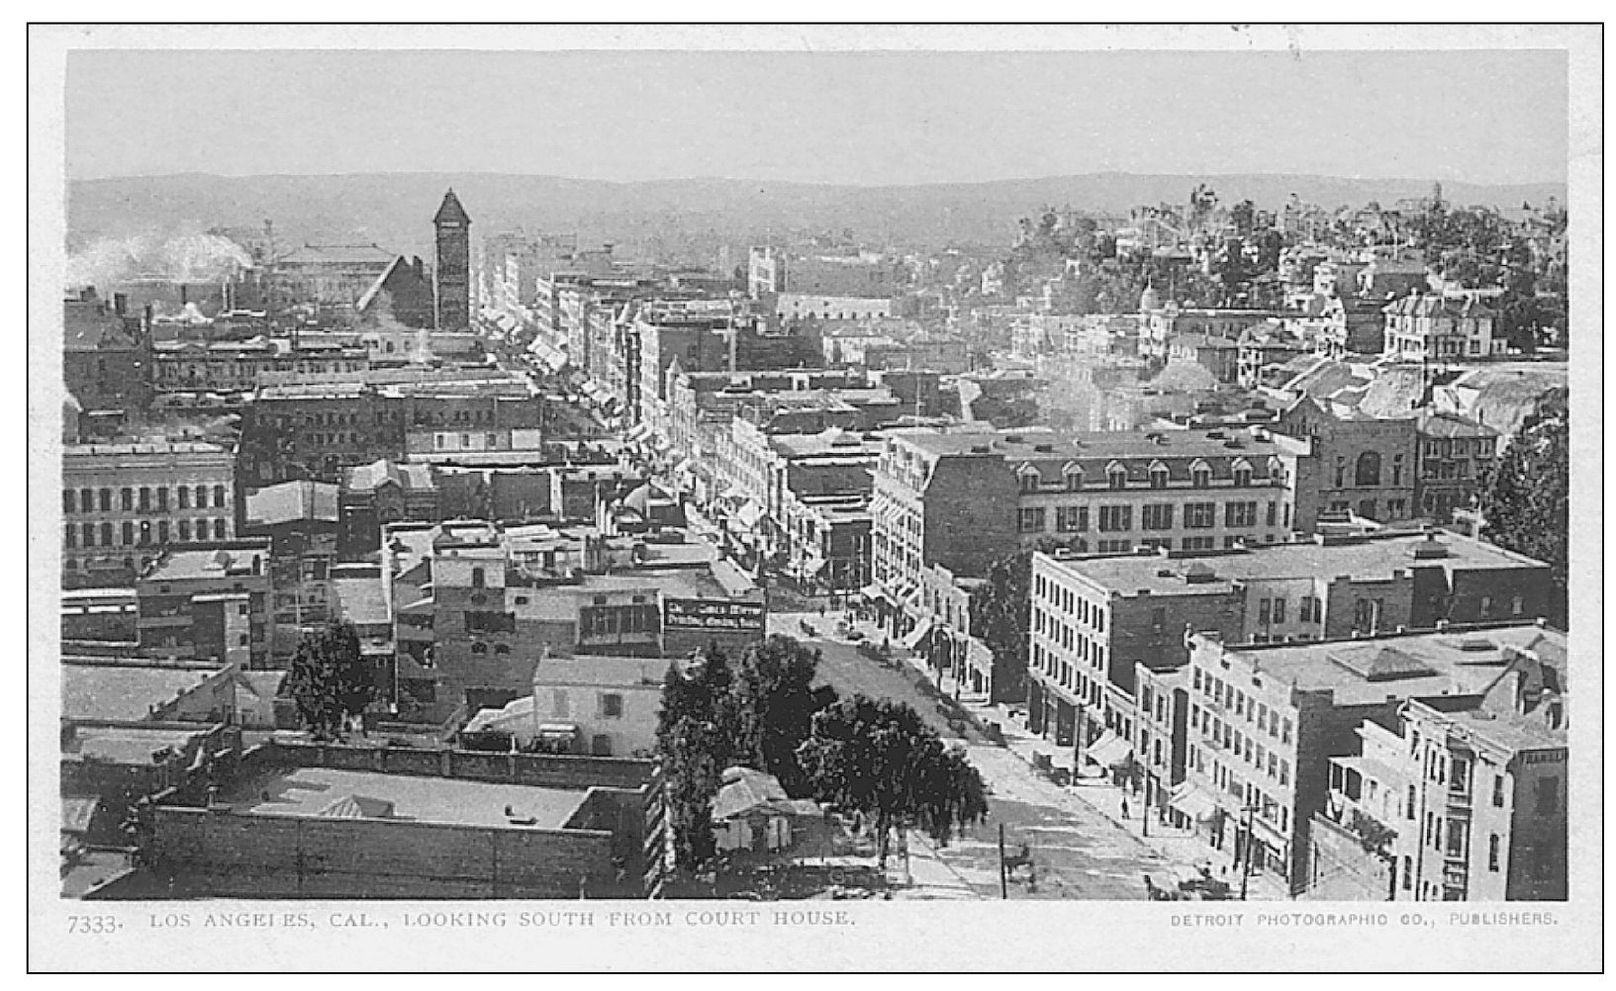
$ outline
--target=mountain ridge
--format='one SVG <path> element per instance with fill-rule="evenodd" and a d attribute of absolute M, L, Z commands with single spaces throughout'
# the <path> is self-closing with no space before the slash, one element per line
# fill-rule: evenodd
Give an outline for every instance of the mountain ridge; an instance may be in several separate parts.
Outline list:
<path fill-rule="evenodd" d="M 425 254 L 431 243 L 430 218 L 447 187 L 454 186 L 480 233 L 516 228 L 578 233 L 582 242 L 615 241 L 631 255 L 703 255 L 724 244 L 734 248 L 787 231 L 850 231 L 863 241 L 933 247 L 949 243 L 1004 244 L 1015 235 L 1017 220 L 1049 205 L 1115 215 L 1139 205 L 1183 202 L 1198 183 L 1212 185 L 1225 205 L 1250 197 L 1261 209 L 1277 209 L 1292 193 L 1328 209 L 1427 195 L 1432 180 L 1362 178 L 1280 173 L 1137 173 L 1112 171 L 1038 178 L 873 186 L 709 177 L 622 181 L 500 172 L 343 173 L 230 176 L 196 173 L 72 180 L 68 184 L 67 210 L 69 247 L 81 247 L 97 239 L 196 231 L 215 226 L 258 226 L 270 218 L 289 241 L 373 240 L 399 252 Z M 1444 197 L 1459 205 L 1517 206 L 1566 196 L 1565 182 L 1493 185 L 1443 181 Z"/>

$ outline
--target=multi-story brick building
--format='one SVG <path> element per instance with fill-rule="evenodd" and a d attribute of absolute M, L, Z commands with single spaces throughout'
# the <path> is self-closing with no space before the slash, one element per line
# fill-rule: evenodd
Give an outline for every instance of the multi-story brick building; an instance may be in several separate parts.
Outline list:
<path fill-rule="evenodd" d="M 151 402 L 152 362 L 150 334 L 139 315 L 129 315 L 126 297 L 115 294 L 110 306 L 91 288 L 84 288 L 64 299 L 63 349 L 63 380 L 67 390 L 85 411 L 142 410 Z"/>
<path fill-rule="evenodd" d="M 1457 415 L 1426 410 L 1417 415 L 1414 420 L 1418 452 L 1418 470 L 1416 482 L 1416 504 L 1420 514 L 1445 523 L 1450 519 L 1453 511 L 1470 507 L 1482 482 L 1499 452 L 1499 431 L 1480 423 Z"/>
<path fill-rule="evenodd" d="M 607 537 L 595 528 L 498 528 L 481 521 L 459 521 L 435 526 L 408 525 L 388 527 L 382 547 L 385 596 L 394 616 L 398 661 L 398 701 L 402 710 L 439 719 L 463 704 L 471 710 L 500 707 L 531 690 L 535 667 L 543 655 L 681 656 L 712 641 L 734 652 L 763 637 L 765 609 L 761 590 L 730 562 L 717 558 L 709 544 L 659 543 L 627 537 Z"/>
<path fill-rule="evenodd" d="M 433 272 L 436 307 L 436 329 L 449 331 L 464 330 L 469 325 L 471 308 L 470 277 L 470 219 L 454 192 L 449 189 L 433 219 L 435 234 L 436 256 Z"/>
<path fill-rule="evenodd" d="M 1504 648 L 1506 660 L 1494 681 L 1477 695 L 1410 700 L 1390 727 L 1369 721 L 1359 727 L 1359 749 L 1354 755 L 1330 758 L 1327 803 L 1312 819 L 1311 896 L 1334 900 L 1564 900 L 1567 896 L 1567 709 L 1564 638 L 1547 631 L 1536 640 Z"/>
<path fill-rule="evenodd" d="M 1310 542 L 1259 546 L 1249 551 L 1194 558 L 1142 556 L 1085 559 L 1035 554 L 1032 571 L 1028 706 L 1030 729 L 1065 745 L 1087 746 L 1104 727 L 1128 741 L 1150 707 L 1135 681 L 1138 670 L 1156 674 L 1178 670 L 1188 661 L 1186 634 L 1211 631 L 1232 645 L 1347 639 L 1406 629 L 1431 629 L 1442 623 L 1464 624 L 1531 621 L 1545 612 L 1548 565 L 1459 534 L 1428 534 L 1316 539 Z M 1077 727 L 1079 711 L 1087 712 L 1088 736 Z"/>
<path fill-rule="evenodd" d="M 276 625 L 270 606 L 273 590 L 268 539 L 233 541 L 205 549 L 166 550 L 134 582 L 139 605 L 138 631 L 141 647 L 166 649 L 178 657 L 211 659 L 261 668 L 271 664 Z"/>
<path fill-rule="evenodd" d="M 234 453 L 214 443 L 188 442 L 85 444 L 64 446 L 63 453 L 63 581 L 65 586 L 128 585 L 166 547 L 231 540 L 237 532 Z"/>
<path fill-rule="evenodd" d="M 353 379 L 334 375 L 295 376 L 283 383 L 277 375 L 256 391 L 243 409 L 240 459 L 243 482 L 249 489 L 300 478 L 339 482 L 342 469 L 383 459 L 401 460 L 407 452 L 407 433 L 426 429 L 453 430 L 463 435 L 497 433 L 511 429 L 543 429 L 545 401 L 526 381 L 506 373 L 467 369 L 439 371 L 373 369 Z"/>
<path fill-rule="evenodd" d="M 156 392 L 185 392 L 206 391 L 226 393 L 250 392 L 262 383 L 264 373 L 358 374 L 370 367 L 370 353 L 362 346 L 302 347 L 283 348 L 275 341 L 255 339 L 246 341 L 163 341 L 153 344 L 153 386 Z"/>
<path fill-rule="evenodd" d="M 1416 422 L 1412 415 L 1395 418 L 1378 418 L 1305 395 L 1281 412 L 1273 427 L 1274 433 L 1297 441 L 1285 447 L 1298 455 L 1295 483 L 1296 516 L 1293 529 L 1303 533 L 1313 533 L 1322 516 L 1339 518 L 1350 514 L 1382 522 L 1406 519 L 1416 516 Z"/>
<path fill-rule="evenodd" d="M 1169 792 L 1168 805 L 1205 821 L 1213 848 L 1232 853 L 1238 865 L 1279 875 L 1296 895 L 1307 894 L 1324 876 L 1313 859 L 1315 819 L 1328 808 L 1332 759 L 1359 753 L 1359 730 L 1367 723 L 1394 729 L 1416 701 L 1437 712 L 1470 707 L 1510 677 L 1520 651 L 1538 649 L 1546 639 L 1563 651 L 1564 636 L 1529 624 L 1308 644 L 1227 646 L 1211 635 L 1192 636 L 1190 664 L 1170 678 L 1188 708 L 1183 782 Z M 1544 786 L 1540 793 L 1554 796 L 1552 814 L 1563 814 L 1557 787 Z M 1427 795 L 1426 811 L 1438 818 Z M 1444 805 L 1442 816 L 1459 817 Z M 1422 839 L 1429 844 L 1429 822 Z"/>

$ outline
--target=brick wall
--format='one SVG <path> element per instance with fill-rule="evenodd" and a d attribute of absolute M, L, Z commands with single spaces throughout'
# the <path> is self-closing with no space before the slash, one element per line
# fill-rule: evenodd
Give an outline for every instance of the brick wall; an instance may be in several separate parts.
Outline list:
<path fill-rule="evenodd" d="M 263 760 L 283 766 L 318 766 L 344 769 L 509 782 L 555 788 L 577 788 L 609 787 L 638 789 L 651 780 L 653 762 L 639 759 L 536 754 L 494 754 L 472 751 L 435 751 L 400 748 L 356 747 L 276 741 L 263 745 Z"/>
<path fill-rule="evenodd" d="M 154 813 L 153 862 L 159 874 L 177 875 L 215 895 L 243 897 L 556 898 L 623 896 L 612 859 L 613 835 L 606 831 L 485 828 L 378 820 L 260 815 L 178 808 L 158 808 Z"/>

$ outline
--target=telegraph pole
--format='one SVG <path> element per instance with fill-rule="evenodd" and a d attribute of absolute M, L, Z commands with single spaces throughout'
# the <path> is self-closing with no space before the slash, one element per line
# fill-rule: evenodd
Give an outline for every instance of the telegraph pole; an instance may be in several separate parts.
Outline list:
<path fill-rule="evenodd" d="M 1256 805 L 1248 803 L 1245 809 L 1246 815 L 1246 833 L 1243 851 L 1240 900 L 1247 901 L 1248 887 L 1254 838 L 1254 824 L 1253 819 Z"/>
<path fill-rule="evenodd" d="M 1001 821 L 998 825 L 998 855 L 999 877 L 1001 884 L 1001 900 L 1007 900 L 1008 896 L 1006 867 L 1005 866 L 1005 827 Z"/>

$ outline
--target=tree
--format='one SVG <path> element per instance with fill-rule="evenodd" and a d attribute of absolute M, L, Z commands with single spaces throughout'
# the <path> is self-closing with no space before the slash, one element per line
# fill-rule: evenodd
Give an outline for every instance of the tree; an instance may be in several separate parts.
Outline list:
<path fill-rule="evenodd" d="M 664 791 L 669 827 L 673 834 L 676 865 L 693 870 L 710 860 L 715 851 L 711 828 L 711 805 L 721 785 L 722 772 L 743 755 L 739 752 L 740 732 L 731 694 L 732 677 L 725 655 L 713 644 L 684 663 L 673 662 L 665 675 L 656 738 L 664 775 Z"/>
<path fill-rule="evenodd" d="M 994 656 L 993 696 L 995 701 L 1021 700 L 1025 687 L 1023 681 L 1028 659 L 1028 631 L 1030 627 L 1030 585 L 1032 550 L 1020 550 L 1009 555 L 990 566 L 982 592 L 972 597 L 970 624 L 971 633 L 989 648 Z M 1051 538 L 1042 538 L 1035 549 L 1048 553 L 1061 545 Z"/>
<path fill-rule="evenodd" d="M 789 795 L 805 794 L 809 786 L 795 753 L 811 732 L 813 716 L 824 700 L 813 688 L 821 652 L 806 647 L 792 637 L 776 635 L 747 649 L 737 669 L 731 693 L 739 727 L 737 749 L 748 756 L 748 764 L 776 777 Z"/>
<path fill-rule="evenodd" d="M 913 708 L 901 703 L 857 695 L 837 701 L 814 715 L 812 735 L 800 747 L 797 755 L 820 801 L 831 802 L 872 822 L 877 839 L 879 863 L 884 867 L 890 847 L 890 832 L 916 826 L 945 846 L 959 828 L 987 818 L 986 789 L 978 771 L 958 752 L 950 751 Z"/>
<path fill-rule="evenodd" d="M 1478 505 L 1485 524 L 1482 536 L 1505 548 L 1549 563 L 1554 590 L 1549 620 L 1562 628 L 1566 626 L 1569 553 L 1569 424 L 1568 391 L 1562 387 L 1543 394 L 1483 483 Z"/>
<path fill-rule="evenodd" d="M 294 702 L 301 721 L 319 739 L 334 739 L 339 736 L 346 719 L 362 712 L 376 696 L 376 686 L 372 670 L 361 655 L 358 635 L 350 622 L 336 622 L 306 634 L 299 643 L 286 678 L 285 692 Z"/>

